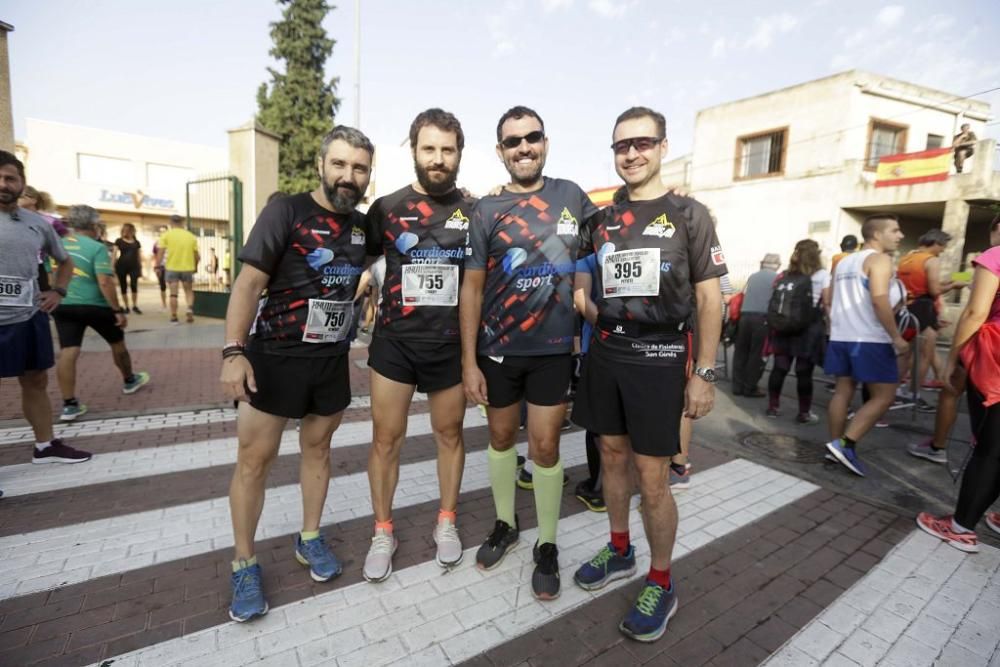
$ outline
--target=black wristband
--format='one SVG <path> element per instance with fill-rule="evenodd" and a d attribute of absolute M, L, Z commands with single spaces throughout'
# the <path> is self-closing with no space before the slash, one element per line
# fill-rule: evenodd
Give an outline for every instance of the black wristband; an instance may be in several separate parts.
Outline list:
<path fill-rule="evenodd" d="M 65 298 L 67 294 L 67 292 L 65 288 L 59 287 L 53 287 L 51 291 L 52 291 L 58 294 L 62 297 Z"/>

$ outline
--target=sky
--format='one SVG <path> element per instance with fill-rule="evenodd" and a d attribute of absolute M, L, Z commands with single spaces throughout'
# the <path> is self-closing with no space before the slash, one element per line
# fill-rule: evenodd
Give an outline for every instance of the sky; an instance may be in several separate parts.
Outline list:
<path fill-rule="evenodd" d="M 647 0 L 461 0 L 361 0 L 360 128 L 380 146 L 399 146 L 406 138 L 410 121 L 419 111 L 436 105 L 457 114 L 467 137 L 460 181 L 477 193 L 507 178 L 494 152 L 496 119 L 509 107 L 522 103 L 539 111 L 551 142 L 546 174 L 575 180 L 586 189 L 617 184 L 609 146 L 614 117 L 633 104 L 649 105 L 667 116 L 670 158 L 690 151 L 697 110 L 858 67 L 964 96 L 1000 86 L 1000 3 L 995 0 L 880 2 L 869 0 L 727 1 Z M 226 130 L 245 123 L 256 112 L 256 88 L 268 78 L 269 23 L 280 18 L 280 7 L 272 0 L 174 0 L 167 2 L 112 0 L 0 0 L 0 19 L 16 27 L 9 37 L 16 138 L 24 139 L 25 119 L 29 117 L 208 145 L 226 146 Z M 326 68 L 329 77 L 339 77 L 337 121 L 353 124 L 358 101 L 355 72 L 355 1 L 342 0 L 322 24 L 337 44 Z M 994 116 L 1000 116 L 1000 91 L 976 97 L 992 104 Z M 993 123 L 987 135 L 1000 139 L 1000 124 Z M 386 151 L 402 161 L 406 153 Z"/>

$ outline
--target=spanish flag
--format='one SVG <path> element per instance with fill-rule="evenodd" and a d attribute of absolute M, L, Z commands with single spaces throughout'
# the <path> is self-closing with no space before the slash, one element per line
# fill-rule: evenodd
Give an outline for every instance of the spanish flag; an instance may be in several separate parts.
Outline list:
<path fill-rule="evenodd" d="M 593 204 L 599 208 L 603 208 L 612 204 L 614 193 L 622 186 L 613 186 L 611 187 L 594 189 L 587 192 L 588 197 L 590 198 Z"/>
<path fill-rule="evenodd" d="M 879 159 L 875 187 L 884 187 L 906 185 L 947 180 L 949 172 L 950 158 L 953 148 L 942 148 L 912 153 L 884 156 Z"/>

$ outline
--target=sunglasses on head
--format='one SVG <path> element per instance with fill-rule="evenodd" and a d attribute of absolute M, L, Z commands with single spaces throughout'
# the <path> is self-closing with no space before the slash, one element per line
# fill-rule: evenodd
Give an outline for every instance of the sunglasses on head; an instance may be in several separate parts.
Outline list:
<path fill-rule="evenodd" d="M 615 154 L 627 154 L 633 145 L 637 151 L 642 152 L 650 150 L 664 139 L 660 137 L 634 137 L 613 142 L 611 146 Z"/>
<path fill-rule="evenodd" d="M 510 136 L 505 138 L 500 141 L 501 145 L 505 148 L 510 149 L 518 147 L 524 139 L 530 144 L 536 144 L 541 142 L 545 137 L 544 132 L 539 130 L 540 131 L 534 131 L 522 136 Z"/>

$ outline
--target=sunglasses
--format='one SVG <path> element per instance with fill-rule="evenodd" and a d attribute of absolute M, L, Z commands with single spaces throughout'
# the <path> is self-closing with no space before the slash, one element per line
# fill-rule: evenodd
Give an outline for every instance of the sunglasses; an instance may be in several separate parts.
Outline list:
<path fill-rule="evenodd" d="M 614 142 L 611 146 L 615 154 L 625 154 L 629 152 L 630 148 L 634 146 L 638 152 L 642 152 L 650 150 L 662 141 L 663 137 L 634 137 Z"/>
<path fill-rule="evenodd" d="M 540 131 L 534 131 L 522 136 L 510 136 L 505 138 L 500 141 L 501 145 L 505 148 L 510 149 L 518 147 L 524 139 L 530 144 L 536 144 L 541 142 L 545 137 L 544 132 L 539 130 Z"/>

